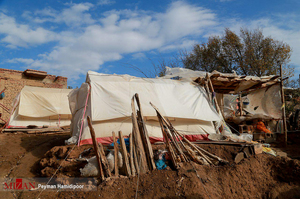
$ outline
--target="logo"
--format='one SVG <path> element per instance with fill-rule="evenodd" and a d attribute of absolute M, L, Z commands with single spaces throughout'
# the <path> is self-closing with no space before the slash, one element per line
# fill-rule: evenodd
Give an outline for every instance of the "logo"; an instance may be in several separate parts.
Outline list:
<path fill-rule="evenodd" d="M 35 182 L 23 182 L 23 179 L 22 178 L 18 178 L 14 181 L 16 182 L 4 182 L 4 190 L 26 190 L 35 189 Z"/>

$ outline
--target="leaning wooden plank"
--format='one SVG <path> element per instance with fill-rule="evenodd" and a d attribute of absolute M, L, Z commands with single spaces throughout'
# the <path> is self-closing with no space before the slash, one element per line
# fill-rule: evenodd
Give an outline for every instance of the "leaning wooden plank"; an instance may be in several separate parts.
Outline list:
<path fill-rule="evenodd" d="M 108 162 L 106 158 L 103 146 L 101 143 L 98 143 L 100 151 L 100 155 L 102 156 L 100 156 L 103 168 L 107 176 L 107 177 L 111 177 L 111 174 Z"/>
<path fill-rule="evenodd" d="M 133 158 L 134 160 L 133 147 L 133 138 L 131 133 L 129 136 L 130 152 L 130 160 L 131 172 L 132 176 L 135 176 L 136 171 L 135 168 L 134 162 Z"/>
<path fill-rule="evenodd" d="M 154 160 L 154 156 L 152 146 L 150 141 L 148 132 L 144 121 L 144 117 L 142 112 L 142 108 L 140 102 L 138 94 L 136 92 L 135 97 L 137 103 L 138 109 L 139 107 L 138 116 L 140 121 L 139 125 L 141 126 L 142 131 L 140 131 L 142 140 L 144 144 L 144 149 L 147 156 L 149 169 L 152 170 L 154 170 L 156 167 Z"/>
<path fill-rule="evenodd" d="M 92 139 L 94 148 L 96 155 L 97 160 L 99 168 L 100 179 L 101 178 L 102 180 L 106 179 L 104 177 L 103 169 L 102 171 L 102 165 L 100 159 L 100 152 L 96 139 L 94 129 L 92 125 L 90 117 L 88 116 L 87 118 L 88 124 L 90 131 L 90 132 Z"/>
<path fill-rule="evenodd" d="M 136 147 L 137 157 L 139 161 L 140 171 L 141 174 L 145 173 L 149 170 L 145 153 L 144 148 L 142 141 L 137 119 L 135 106 L 134 101 L 134 96 L 131 101 L 132 113 L 132 118 L 134 139 Z"/>
<path fill-rule="evenodd" d="M 123 159 L 125 171 L 125 173 L 127 176 L 131 176 L 131 171 L 128 158 L 128 155 L 124 139 L 121 131 L 119 131 L 119 139 L 120 141 L 121 151 Z"/>
<path fill-rule="evenodd" d="M 114 130 L 112 133 L 113 137 L 114 147 L 114 168 L 115 176 L 118 176 L 119 174 L 118 163 L 118 159 L 119 149 L 115 134 Z"/>
<path fill-rule="evenodd" d="M 133 139 L 133 148 L 134 162 L 135 167 L 137 175 L 138 174 L 139 176 L 140 171 L 138 158 L 137 157 L 136 148 L 134 140 L 134 138 Z M 133 136 L 134 137 L 134 133 Z"/>

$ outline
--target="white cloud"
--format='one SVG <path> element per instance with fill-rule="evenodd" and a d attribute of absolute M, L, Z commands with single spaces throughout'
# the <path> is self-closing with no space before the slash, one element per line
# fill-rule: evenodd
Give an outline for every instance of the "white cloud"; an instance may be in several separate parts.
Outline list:
<path fill-rule="evenodd" d="M 160 49 L 159 50 L 163 52 L 164 51 L 172 51 L 177 50 L 177 51 L 179 50 L 192 48 L 196 43 L 199 43 L 195 40 L 184 40 L 184 41 L 177 43 L 172 44 L 165 46 Z"/>
<path fill-rule="evenodd" d="M 92 24 L 83 29 L 83 32 L 75 31 L 64 32 L 60 33 L 60 39 L 58 44 L 51 52 L 42 54 L 30 66 L 35 68 L 58 73 L 58 74 L 67 76 L 72 79 L 78 78 L 80 74 L 85 74 L 87 70 L 98 70 L 104 62 L 120 60 L 125 54 L 134 53 L 134 57 L 141 56 L 141 51 L 148 51 L 162 48 L 171 49 L 176 47 L 172 43 L 184 37 L 196 36 L 204 32 L 208 28 L 216 24 L 216 16 L 209 10 L 201 7 L 197 7 L 181 2 L 173 2 L 170 6 L 164 13 L 158 13 L 143 11 L 120 10 L 118 11 L 114 10 L 104 13 L 97 23 Z M 43 13 L 43 17 L 51 17 L 55 16 L 56 22 L 62 21 L 59 16 L 65 16 L 66 10 L 61 13 L 57 13 L 49 8 L 48 11 Z M 73 4 L 69 10 L 69 16 L 72 16 L 71 11 L 73 12 L 75 7 L 82 13 L 93 6 L 87 5 L 84 7 Z M 186 45 L 189 42 L 187 39 L 178 45 Z"/>
<path fill-rule="evenodd" d="M 207 37 L 211 34 L 220 34 L 224 29 L 224 27 L 228 27 L 237 32 L 239 31 L 240 27 L 247 27 L 252 28 L 263 27 L 264 33 L 273 37 L 279 40 L 283 40 L 291 45 L 294 49 L 292 60 L 293 63 L 300 65 L 300 57 L 296 55 L 300 53 L 299 26 L 295 27 L 283 28 L 279 20 L 264 19 L 248 21 L 244 21 L 237 19 L 219 19 L 216 14 L 212 10 L 178 1 L 170 4 L 166 11 L 160 13 L 141 10 L 113 10 L 106 12 L 99 18 L 92 18 L 89 12 L 93 5 L 88 3 L 74 4 L 70 4 L 68 8 L 59 11 L 49 8 L 33 13 L 26 12 L 22 15 L 32 22 L 49 22 L 55 24 L 60 23 L 64 23 L 72 27 L 66 31 L 56 33 L 42 28 L 33 29 L 26 25 L 17 24 L 14 18 L 9 17 L 4 14 L 0 15 L 0 33 L 6 35 L 1 41 L 13 46 L 27 46 L 36 44 L 40 44 L 51 41 L 57 41 L 56 46 L 49 52 L 41 53 L 36 60 L 17 58 L 10 61 L 15 62 L 21 62 L 27 64 L 31 67 L 47 71 L 51 71 L 51 73 L 66 76 L 73 80 L 84 74 L 89 70 L 99 70 L 102 64 L 108 61 L 114 61 L 119 60 L 127 54 L 132 54 L 133 59 L 141 58 L 145 57 L 144 52 L 154 52 L 158 50 L 162 52 L 174 50 L 181 48 L 187 48 L 200 41 L 195 41 L 200 37 Z M 8 24 L 13 24 L 11 28 Z"/>
<path fill-rule="evenodd" d="M 35 61 L 33 59 L 29 59 L 19 58 L 14 58 L 6 61 L 9 63 L 23 63 L 28 65 L 33 63 Z"/>
<path fill-rule="evenodd" d="M 115 1 L 109 0 L 99 0 L 97 4 L 100 5 L 111 5 L 115 3 Z"/>
<path fill-rule="evenodd" d="M 264 35 L 269 36 L 277 40 L 285 42 L 291 46 L 292 48 L 291 64 L 294 64 L 300 66 L 300 25 L 298 24 L 289 29 L 280 28 L 280 26 L 284 22 L 280 21 L 274 21 L 270 19 L 259 19 L 261 20 L 256 20 L 252 22 L 251 23 L 251 27 L 255 28 L 260 27 L 262 28 Z M 298 71 L 300 70 L 299 68 Z"/>
<path fill-rule="evenodd" d="M 134 59 L 137 59 L 142 60 L 147 58 L 145 54 L 140 52 L 138 53 L 136 53 L 132 55 L 133 60 Z"/>
<path fill-rule="evenodd" d="M 64 9 L 60 12 L 49 7 L 41 10 L 37 10 L 37 11 L 33 13 L 26 11 L 23 13 L 23 17 L 25 17 L 30 20 L 31 20 L 36 23 L 52 22 L 55 23 L 64 23 L 68 26 L 77 27 L 82 25 L 86 25 L 93 24 L 95 21 L 88 12 L 93 6 L 93 4 L 89 3 L 84 3 L 74 4 L 72 3 L 68 5 L 69 7 Z"/>
<path fill-rule="evenodd" d="M 4 34 L 6 36 L 0 40 L 2 41 L 0 42 L 7 43 L 7 47 L 13 48 L 20 47 L 27 47 L 33 45 L 37 45 L 57 40 L 58 39 L 57 34 L 53 32 L 40 27 L 35 29 L 30 28 L 30 26 L 22 24 L 18 24 L 15 20 L 15 19 L 6 15 L 2 13 L 0 13 L 0 34 Z"/>

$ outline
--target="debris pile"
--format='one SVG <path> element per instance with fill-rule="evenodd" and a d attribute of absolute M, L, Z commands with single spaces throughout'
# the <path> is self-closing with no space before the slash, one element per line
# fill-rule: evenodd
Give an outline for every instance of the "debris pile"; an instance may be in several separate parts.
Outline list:
<path fill-rule="evenodd" d="M 113 170 L 115 176 L 119 176 L 119 164 L 121 160 L 123 163 L 123 167 L 121 168 L 126 176 L 134 176 L 138 174 L 143 174 L 151 170 L 156 169 L 155 163 L 153 157 L 153 152 L 146 127 L 144 122 L 138 94 L 135 94 L 132 99 L 131 105 L 132 107 L 132 118 L 133 128 L 132 132 L 129 136 L 129 150 L 127 149 L 124 138 L 121 131 L 118 132 L 119 136 L 119 140 L 120 144 L 117 143 L 115 132 L 112 132 L 114 143 L 114 161 L 110 161 L 111 163 L 109 164 L 104 152 L 104 148 L 101 143 L 97 143 L 94 130 L 89 115 L 87 118 L 93 143 L 94 148 L 96 152 L 96 158 L 98 163 L 99 173 L 102 180 L 106 177 L 111 177 Z M 122 155 L 122 160 L 118 155 L 119 149 Z M 137 105 L 138 109 L 136 111 L 135 101 Z M 109 168 L 113 166 L 115 168 Z"/>
<path fill-rule="evenodd" d="M 146 173 L 156 169 L 153 151 L 149 138 L 146 126 L 143 117 L 142 110 L 138 94 L 135 94 L 132 98 L 131 102 L 132 112 L 132 121 L 133 127 L 132 132 L 129 136 L 129 146 L 126 146 L 124 138 L 121 131 L 118 132 L 119 138 L 119 145 L 117 142 L 117 138 L 115 132 L 112 132 L 114 143 L 114 154 L 118 154 L 120 149 L 122 156 L 121 160 L 117 155 L 113 155 L 113 162 L 110 156 L 110 165 L 105 155 L 104 148 L 101 143 L 97 143 L 94 130 L 91 121 L 90 117 L 87 118 L 93 143 L 94 149 L 96 152 L 96 156 L 100 178 L 104 181 L 106 177 L 111 177 L 113 172 L 115 177 L 119 175 L 119 164 L 122 160 L 123 165 L 121 169 L 126 176 L 133 176 Z M 177 169 L 180 167 L 180 163 L 190 162 L 192 161 L 202 165 L 211 165 L 226 164 L 228 162 L 196 145 L 192 143 L 174 128 L 169 120 L 162 116 L 158 109 L 150 102 L 151 106 L 155 109 L 160 124 L 167 150 L 164 152 L 171 161 L 174 168 Z M 163 164 L 157 169 L 161 169 L 167 166 Z M 162 159 L 162 157 L 157 159 Z"/>
<path fill-rule="evenodd" d="M 173 164 L 175 168 L 179 169 L 179 163 L 184 162 L 188 162 L 193 161 L 199 164 L 204 165 L 216 165 L 220 163 L 228 163 L 228 162 L 213 154 L 192 143 L 175 129 L 172 125 L 170 121 L 162 116 L 157 108 L 151 103 L 150 103 L 155 110 L 156 110 L 157 116 L 159 120 L 166 145 L 167 148 L 170 154 L 171 159 Z"/>

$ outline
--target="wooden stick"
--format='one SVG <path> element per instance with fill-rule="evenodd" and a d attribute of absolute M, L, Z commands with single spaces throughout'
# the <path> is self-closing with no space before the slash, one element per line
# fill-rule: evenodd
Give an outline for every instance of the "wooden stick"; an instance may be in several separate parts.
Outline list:
<path fill-rule="evenodd" d="M 284 141 L 284 145 L 287 146 L 287 125 L 286 121 L 285 106 L 284 92 L 283 85 L 283 78 L 282 69 L 282 65 L 280 65 L 280 75 L 281 79 L 280 81 L 280 85 L 281 91 L 280 89 L 281 94 L 282 110 L 282 115 L 283 125 Z"/>
<path fill-rule="evenodd" d="M 133 147 L 134 160 L 135 170 L 136 168 L 136 173 L 139 175 L 140 174 L 139 161 L 137 157 L 138 157 L 137 154 L 135 145 L 134 140 L 133 138 L 133 144 L 134 142 Z M 133 135 L 134 137 L 134 134 Z"/>
<path fill-rule="evenodd" d="M 219 114 L 220 114 L 220 109 L 217 102 L 216 97 L 214 93 L 214 89 L 212 83 L 208 74 L 207 72 L 206 74 L 206 81 L 205 81 L 207 85 L 208 93 L 210 97 L 209 100 L 210 98 L 210 102 L 213 107 L 214 107 L 214 101 L 215 103 L 216 109 Z M 214 121 L 213 123 L 215 127 L 216 131 L 217 134 L 221 134 L 219 129 L 217 129 L 217 125 Z M 211 90 L 211 91 L 213 95 L 212 97 L 210 94 L 210 88 Z"/>
<path fill-rule="evenodd" d="M 119 137 L 121 149 L 121 151 L 123 158 L 123 162 L 124 162 L 123 164 L 125 169 L 125 173 L 127 176 L 131 176 L 131 171 L 128 158 L 128 155 L 125 142 L 121 131 L 119 131 Z"/>
<path fill-rule="evenodd" d="M 166 128 L 167 136 L 168 134 L 171 141 L 172 144 L 173 142 L 174 147 L 178 152 L 180 156 L 182 162 L 186 162 L 186 158 L 183 152 L 179 146 L 175 137 L 175 140 L 173 137 L 173 133 L 167 129 Z"/>
<path fill-rule="evenodd" d="M 182 135 L 175 130 L 171 123 L 166 120 L 159 112 L 157 108 L 150 102 L 151 105 L 156 111 L 159 116 L 158 118 L 160 119 L 161 117 L 162 121 L 163 121 L 167 124 L 170 129 L 174 130 L 174 132 L 176 132 L 179 136 L 183 138 L 184 142 L 185 141 L 204 158 L 208 163 L 212 164 L 212 163 L 209 159 L 208 157 L 207 157 L 199 150 Z"/>
<path fill-rule="evenodd" d="M 178 168 L 178 165 L 176 160 L 176 156 L 173 149 L 172 150 L 172 145 L 171 147 L 166 131 L 165 133 L 165 129 L 163 125 L 162 118 L 158 116 L 160 115 L 156 110 L 158 118 L 160 124 L 164 139 L 165 139 L 166 145 L 167 148 L 170 154 L 171 158 L 171 160 L 173 164 L 176 169 Z"/>
<path fill-rule="evenodd" d="M 134 158 L 133 155 L 134 157 L 133 150 L 133 138 L 131 133 L 129 136 L 130 150 L 130 160 L 131 172 L 132 176 L 135 176 L 136 170 L 135 172 L 135 167 L 133 159 Z"/>
<path fill-rule="evenodd" d="M 144 149 L 147 156 L 149 169 L 152 170 L 156 169 L 156 166 L 154 160 L 154 156 L 152 146 L 150 142 L 150 141 L 147 129 L 143 118 L 144 118 L 142 113 L 142 109 L 139 98 L 138 94 L 136 92 L 135 96 L 135 100 L 136 98 L 137 105 L 139 109 L 138 114 L 137 114 L 140 119 L 139 119 L 140 121 L 139 126 L 141 127 L 142 131 L 140 131 L 142 140 L 144 145 Z"/>
<path fill-rule="evenodd" d="M 188 145 L 192 147 L 192 149 L 196 150 L 209 164 L 213 164 L 209 158 L 205 155 L 196 147 L 195 146 L 194 144 L 193 144 L 186 138 L 178 132 L 176 131 L 177 134 L 182 137 L 185 142 L 189 144 Z"/>
<path fill-rule="evenodd" d="M 106 172 L 107 177 L 111 177 L 111 173 L 110 171 L 108 162 L 106 158 L 103 146 L 99 141 L 98 146 L 99 144 L 100 154 L 102 156 L 100 156 L 104 171 Z"/>
<path fill-rule="evenodd" d="M 114 130 L 112 133 L 113 137 L 114 147 L 114 168 L 115 176 L 118 176 L 119 175 L 118 162 L 118 157 L 119 151 L 118 144 L 116 138 Z"/>
<path fill-rule="evenodd" d="M 94 148 L 96 155 L 97 160 L 99 168 L 99 174 L 102 181 L 105 179 L 104 174 L 102 169 L 102 165 L 100 159 L 100 155 L 101 157 L 100 152 L 99 147 L 98 147 L 95 135 L 94 129 L 92 125 L 91 120 L 89 116 L 87 116 L 88 126 L 89 126 L 90 132 L 92 139 Z"/>
<path fill-rule="evenodd" d="M 209 156 L 216 159 L 221 162 L 227 163 L 229 162 L 225 160 L 220 158 L 220 157 L 217 156 L 212 154 L 200 147 L 196 145 L 195 145 L 198 149 L 205 153 Z"/>
<path fill-rule="evenodd" d="M 220 108 L 217 102 L 216 96 L 214 95 L 213 95 L 213 99 L 212 99 L 215 103 L 216 109 L 218 113 L 221 113 Z M 214 93 L 214 90 L 213 85 L 208 75 L 208 74 L 207 72 L 206 77 L 207 79 L 211 90 L 212 92 L 213 93 Z"/>
<path fill-rule="evenodd" d="M 133 132 L 135 141 L 137 156 L 137 157 L 140 162 L 139 161 L 140 171 L 141 174 L 145 173 L 149 170 L 148 167 L 147 161 L 141 136 L 139 129 L 136 113 L 136 111 L 134 101 L 134 96 L 131 101 L 132 113 L 132 114 Z"/>

